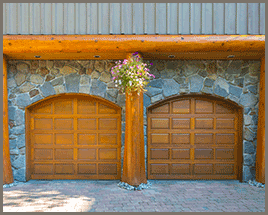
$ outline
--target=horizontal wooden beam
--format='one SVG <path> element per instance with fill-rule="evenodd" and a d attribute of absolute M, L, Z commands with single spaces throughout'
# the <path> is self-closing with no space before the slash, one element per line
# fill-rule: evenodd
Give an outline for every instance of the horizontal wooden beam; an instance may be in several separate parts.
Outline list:
<path fill-rule="evenodd" d="M 35 56 L 40 56 L 40 59 L 96 59 L 96 54 L 101 59 L 122 59 L 126 57 L 128 53 L 138 52 L 144 54 L 144 58 L 152 58 L 152 56 L 156 56 L 160 59 L 168 58 L 169 55 L 174 55 L 175 59 L 181 58 L 188 53 L 192 53 L 186 58 L 195 58 L 195 55 L 205 53 L 204 59 L 208 59 L 213 58 L 214 54 L 208 54 L 218 52 L 217 59 L 226 58 L 226 55 L 232 55 L 232 53 L 240 53 L 244 52 L 240 58 L 250 58 L 254 59 L 259 58 L 264 55 L 265 49 L 265 35 L 178 35 L 3 35 L 3 53 L 11 58 L 18 59 L 36 59 Z"/>

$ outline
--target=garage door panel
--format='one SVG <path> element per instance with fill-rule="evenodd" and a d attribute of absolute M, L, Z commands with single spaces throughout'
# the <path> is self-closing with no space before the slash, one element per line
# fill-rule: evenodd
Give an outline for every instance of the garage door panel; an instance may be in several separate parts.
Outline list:
<path fill-rule="evenodd" d="M 190 164 L 171 164 L 171 174 L 190 174 Z"/>
<path fill-rule="evenodd" d="M 154 144 L 169 144 L 169 134 L 151 134 L 151 143 Z"/>
<path fill-rule="evenodd" d="M 56 134 L 55 135 L 55 144 L 66 145 L 73 145 L 74 143 L 74 136 L 73 134 L 69 134 L 63 133 L 65 134 L 58 133 Z"/>
<path fill-rule="evenodd" d="M 77 151 L 77 159 L 80 160 L 88 160 L 95 161 L 96 159 L 96 149 L 82 148 L 78 148 Z"/>
<path fill-rule="evenodd" d="M 34 164 L 34 173 L 37 174 L 47 174 L 52 175 L 53 173 L 53 164 Z"/>
<path fill-rule="evenodd" d="M 217 119 L 216 120 L 216 128 L 219 129 L 232 129 L 236 128 L 233 126 L 235 126 L 234 123 L 234 119 L 223 119 L 219 118 Z"/>
<path fill-rule="evenodd" d="M 98 109 L 99 113 L 100 114 L 116 114 L 117 112 L 115 109 L 106 105 L 100 104 L 99 107 L 99 111 Z"/>
<path fill-rule="evenodd" d="M 216 144 L 234 144 L 235 142 L 235 135 L 233 134 L 216 134 Z"/>
<path fill-rule="evenodd" d="M 104 119 L 99 119 L 99 130 L 117 130 L 117 120 L 116 118 L 112 119 L 108 119 L 102 118 Z"/>
<path fill-rule="evenodd" d="M 175 144 L 190 144 L 190 134 L 172 134 L 172 142 L 170 143 Z"/>
<path fill-rule="evenodd" d="M 168 129 L 169 127 L 169 119 L 167 118 L 153 118 L 151 121 L 151 128 L 154 129 Z"/>
<path fill-rule="evenodd" d="M 33 113 L 44 114 L 52 114 L 52 102 L 51 104 L 43 105 L 36 108 L 35 109 L 33 112 Z"/>
<path fill-rule="evenodd" d="M 172 113 L 175 114 L 185 114 L 190 113 L 191 109 L 190 111 L 190 100 L 184 100 L 180 101 L 172 102 Z"/>
<path fill-rule="evenodd" d="M 195 159 L 212 159 L 214 158 L 213 153 L 213 149 L 195 149 L 194 153 L 195 155 Z"/>
<path fill-rule="evenodd" d="M 73 130 L 73 119 L 61 119 L 55 118 L 54 121 L 54 129 L 59 130 Z"/>
<path fill-rule="evenodd" d="M 233 112 L 233 110 L 231 106 L 227 107 L 222 104 L 216 104 L 215 106 L 216 114 L 232 114 Z"/>
<path fill-rule="evenodd" d="M 99 145 L 116 145 L 118 144 L 118 140 L 117 136 L 119 135 L 115 134 L 99 134 Z"/>
<path fill-rule="evenodd" d="M 34 149 L 34 159 L 37 160 L 53 160 L 53 149 Z"/>
<path fill-rule="evenodd" d="M 172 119 L 172 129 L 190 129 L 190 119 L 188 118 L 183 119 L 179 119 L 175 118 L 176 119 Z"/>
<path fill-rule="evenodd" d="M 213 144 L 213 134 L 195 134 L 195 144 Z"/>
<path fill-rule="evenodd" d="M 216 149 L 216 159 L 226 159 L 233 160 L 234 158 L 234 149 Z"/>
<path fill-rule="evenodd" d="M 97 138 L 96 136 L 98 135 L 94 134 L 77 134 L 78 139 L 77 142 L 78 145 L 96 145 L 97 143 Z"/>
<path fill-rule="evenodd" d="M 151 175 L 152 174 L 169 174 L 169 165 L 167 164 L 150 164 Z"/>
<path fill-rule="evenodd" d="M 201 175 L 202 174 L 212 174 L 213 172 L 213 164 L 194 164 L 194 173 L 197 174 Z"/>
<path fill-rule="evenodd" d="M 171 149 L 172 157 L 172 159 L 190 159 L 190 149 Z"/>
<path fill-rule="evenodd" d="M 73 160 L 73 149 L 55 149 L 55 160 Z"/>
<path fill-rule="evenodd" d="M 55 174 L 74 174 L 74 164 L 55 164 Z"/>
<path fill-rule="evenodd" d="M 213 103 L 208 101 L 202 100 L 195 100 L 195 113 L 197 114 L 201 114 L 205 113 L 212 114 L 213 112 Z"/>
<path fill-rule="evenodd" d="M 33 144 L 53 144 L 53 134 L 33 134 L 32 136 Z"/>
<path fill-rule="evenodd" d="M 97 173 L 97 165 L 95 164 L 78 164 L 78 174 L 83 174 L 92 175 L 96 175 Z"/>
<path fill-rule="evenodd" d="M 166 104 L 155 108 L 151 111 L 153 115 L 154 114 L 168 114 L 170 109 L 170 104 Z"/>
<path fill-rule="evenodd" d="M 117 164 L 111 164 L 113 163 L 108 164 L 109 163 L 105 164 L 98 164 L 98 173 L 100 174 L 113 175 L 117 175 Z"/>
<path fill-rule="evenodd" d="M 99 151 L 99 159 L 102 160 L 117 160 L 117 149 L 115 148 L 100 148 Z"/>
<path fill-rule="evenodd" d="M 195 119 L 195 128 L 198 129 L 213 129 L 213 119 L 211 118 L 207 118 L 201 119 L 203 118 L 199 118 Z"/>
<path fill-rule="evenodd" d="M 79 118 L 81 119 L 77 119 L 78 129 L 79 130 L 96 130 L 96 119 L 89 119 Z"/>
<path fill-rule="evenodd" d="M 214 164 L 214 170 L 215 174 L 224 174 L 224 175 L 226 174 L 231 175 L 235 173 L 234 170 L 234 164 Z"/>
<path fill-rule="evenodd" d="M 35 119 L 34 122 L 34 129 L 37 130 L 51 130 L 53 127 L 53 120 L 51 119 L 46 119 L 38 118 L 40 119 Z"/>
<path fill-rule="evenodd" d="M 89 114 L 96 114 L 96 102 L 88 100 L 78 100 L 77 103 L 77 113 L 80 114 L 86 115 Z"/>
<path fill-rule="evenodd" d="M 150 159 L 169 159 L 169 149 L 158 149 L 152 148 L 150 151 Z"/>
<path fill-rule="evenodd" d="M 54 113 L 57 114 L 73 114 L 73 101 L 71 100 L 58 100 L 60 101 L 55 101 L 54 104 Z"/>

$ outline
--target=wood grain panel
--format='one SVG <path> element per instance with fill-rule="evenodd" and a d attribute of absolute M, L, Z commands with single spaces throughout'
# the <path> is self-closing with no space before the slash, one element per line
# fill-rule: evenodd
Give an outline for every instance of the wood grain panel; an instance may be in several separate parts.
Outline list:
<path fill-rule="evenodd" d="M 52 104 L 47 104 L 49 105 L 39 106 L 33 111 L 33 113 L 44 114 L 52 114 Z"/>
<path fill-rule="evenodd" d="M 208 101 L 200 100 L 195 100 L 195 113 L 199 114 L 204 113 L 212 114 L 213 112 L 213 103 Z"/>
<path fill-rule="evenodd" d="M 37 174 L 48 174 L 52 175 L 53 173 L 53 164 L 34 164 L 34 173 Z"/>
<path fill-rule="evenodd" d="M 84 148 L 80 148 L 76 150 L 78 151 L 77 154 L 77 159 L 80 160 L 96 160 L 96 149 Z"/>
<path fill-rule="evenodd" d="M 110 164 L 99 164 L 98 167 L 98 173 L 101 174 L 113 175 L 117 175 L 117 164 L 112 164 L 112 163 Z"/>
<path fill-rule="evenodd" d="M 151 143 L 154 144 L 168 144 L 169 142 L 169 134 L 151 134 Z"/>
<path fill-rule="evenodd" d="M 96 119 L 77 119 L 78 130 L 96 130 Z"/>
<path fill-rule="evenodd" d="M 96 102 L 95 102 L 88 100 L 78 100 L 77 103 L 77 113 L 80 114 L 95 114 L 96 112 Z"/>
<path fill-rule="evenodd" d="M 52 160 L 53 158 L 53 149 L 34 149 L 34 159 L 37 160 Z"/>
<path fill-rule="evenodd" d="M 55 101 L 54 106 L 54 113 L 57 114 L 73 114 L 73 101 L 71 100 L 67 100 L 63 101 Z"/>
<path fill-rule="evenodd" d="M 172 128 L 175 129 L 189 129 L 190 127 L 190 119 L 172 119 Z"/>
<path fill-rule="evenodd" d="M 150 155 L 151 157 L 149 158 L 154 159 L 169 159 L 169 150 L 167 149 L 160 149 L 156 148 L 158 149 L 151 149 Z"/>
<path fill-rule="evenodd" d="M 213 159 L 213 150 L 211 149 L 195 149 L 195 159 Z"/>
<path fill-rule="evenodd" d="M 213 165 L 211 164 L 195 164 L 194 167 L 194 173 L 197 174 L 212 174 L 213 172 Z"/>
<path fill-rule="evenodd" d="M 117 134 L 99 134 L 99 142 L 97 142 L 101 145 L 116 145 L 117 143 Z"/>
<path fill-rule="evenodd" d="M 78 164 L 78 174 L 97 174 L 97 169 L 96 164 Z"/>
<path fill-rule="evenodd" d="M 55 159 L 58 160 L 73 160 L 73 149 L 55 149 Z"/>
<path fill-rule="evenodd" d="M 74 168 L 73 164 L 55 164 L 55 174 L 73 174 L 74 172 Z"/>
<path fill-rule="evenodd" d="M 190 134 L 172 134 L 172 138 L 171 143 L 174 144 L 190 144 Z"/>
<path fill-rule="evenodd" d="M 165 118 L 153 118 L 151 124 L 152 127 L 150 128 L 155 129 L 168 129 L 169 127 L 169 119 Z"/>
<path fill-rule="evenodd" d="M 199 119 L 195 119 L 195 128 L 198 129 L 213 129 L 213 119 L 205 119 L 197 118 Z"/>
<path fill-rule="evenodd" d="M 53 135 L 51 134 L 33 134 L 33 143 L 36 144 L 53 144 Z"/>
<path fill-rule="evenodd" d="M 172 113 L 177 114 L 183 114 L 190 113 L 190 100 L 184 100 L 180 101 L 177 101 L 172 103 Z"/>
<path fill-rule="evenodd" d="M 99 130 L 116 130 L 117 128 L 117 119 L 99 119 Z"/>
<path fill-rule="evenodd" d="M 53 123 L 52 119 L 35 119 L 34 122 L 34 129 L 37 130 L 48 130 L 52 129 Z"/>
<path fill-rule="evenodd" d="M 72 134 L 55 134 L 55 144 L 66 144 L 70 145 L 74 144 L 74 135 Z"/>
<path fill-rule="evenodd" d="M 104 160 L 116 160 L 117 158 L 117 151 L 116 147 L 115 149 L 112 148 L 108 149 L 100 148 L 99 151 L 99 159 Z"/>
<path fill-rule="evenodd" d="M 190 174 L 190 164 L 171 164 L 171 174 Z"/>
<path fill-rule="evenodd" d="M 171 150 L 172 152 L 172 159 L 190 159 L 190 149 L 173 149 Z"/>
<path fill-rule="evenodd" d="M 169 108 L 170 110 L 169 104 L 164 104 L 166 105 L 163 105 L 159 107 L 154 108 L 151 112 L 154 114 L 168 114 L 169 112 Z"/>
<path fill-rule="evenodd" d="M 234 119 L 223 119 L 219 118 L 217 119 L 216 120 L 216 128 L 219 129 L 234 129 Z"/>
<path fill-rule="evenodd" d="M 234 174 L 234 164 L 214 164 L 214 170 L 215 174 L 230 174 L 228 175 Z"/>
<path fill-rule="evenodd" d="M 234 157 L 234 150 L 232 149 L 217 149 L 215 150 L 216 152 L 215 158 L 218 159 L 232 159 L 233 161 Z"/>
<path fill-rule="evenodd" d="M 213 144 L 213 134 L 195 134 L 195 144 Z"/>
<path fill-rule="evenodd" d="M 96 135 L 97 134 L 79 134 L 77 135 L 78 139 L 77 144 L 80 145 L 93 145 L 97 144 Z"/>
<path fill-rule="evenodd" d="M 73 128 L 73 119 L 54 119 L 54 129 L 59 130 L 72 130 Z"/>
<path fill-rule="evenodd" d="M 115 109 L 105 105 L 101 104 L 99 106 L 99 112 L 98 110 L 99 114 L 116 114 L 117 112 Z"/>
<path fill-rule="evenodd" d="M 169 168 L 168 164 L 150 164 L 151 174 L 169 174 Z"/>
<path fill-rule="evenodd" d="M 235 142 L 235 135 L 233 134 L 223 134 L 219 133 L 221 134 L 216 134 L 216 143 L 219 144 L 234 144 Z"/>

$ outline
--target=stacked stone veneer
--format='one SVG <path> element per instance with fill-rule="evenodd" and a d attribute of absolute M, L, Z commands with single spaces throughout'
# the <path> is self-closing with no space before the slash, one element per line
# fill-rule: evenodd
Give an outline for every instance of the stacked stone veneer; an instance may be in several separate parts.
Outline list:
<path fill-rule="evenodd" d="M 25 171 L 26 167 L 25 158 L 25 107 L 33 103 L 49 96 L 64 93 L 84 93 L 101 97 L 113 102 L 122 108 L 122 142 L 121 157 L 123 162 L 125 127 L 125 96 L 118 91 L 111 79 L 110 69 L 114 65 L 114 61 L 58 61 L 8 61 L 8 93 L 9 115 L 9 129 L 11 161 L 14 176 L 14 180 L 25 181 Z M 157 77 L 150 82 L 144 95 L 144 123 L 145 145 L 145 155 L 147 161 L 147 127 L 146 108 L 151 105 L 170 96 L 195 93 L 205 93 L 219 96 L 234 101 L 244 109 L 243 140 L 243 180 L 247 181 L 255 178 L 255 166 L 257 135 L 259 88 L 260 61 L 177 61 L 149 61 L 153 63 L 150 71 Z"/>

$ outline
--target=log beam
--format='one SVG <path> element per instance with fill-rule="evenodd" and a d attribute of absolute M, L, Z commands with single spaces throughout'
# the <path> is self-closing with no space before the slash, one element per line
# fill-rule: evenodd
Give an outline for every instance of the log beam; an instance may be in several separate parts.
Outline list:
<path fill-rule="evenodd" d="M 9 138 L 8 119 L 8 102 L 7 83 L 7 62 L 6 57 L 3 57 L 3 184 L 8 184 L 13 183 L 13 175 L 12 171 L 10 157 L 9 142 Z"/>
<path fill-rule="evenodd" d="M 256 181 L 260 182 L 261 183 L 265 183 L 265 57 L 263 57 L 261 61 L 261 72 L 260 77 L 259 102 L 258 124 L 257 137 L 257 142 L 256 161 Z"/>

